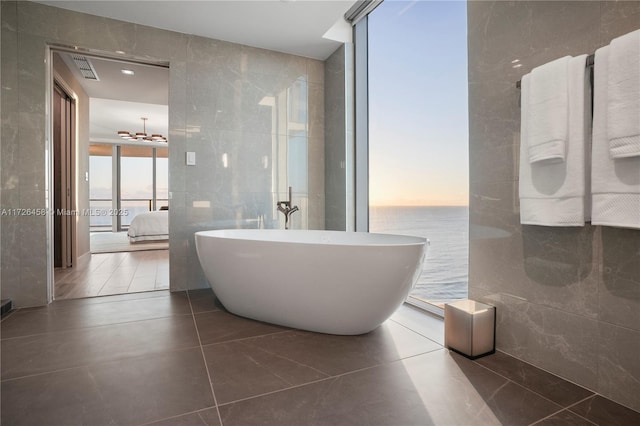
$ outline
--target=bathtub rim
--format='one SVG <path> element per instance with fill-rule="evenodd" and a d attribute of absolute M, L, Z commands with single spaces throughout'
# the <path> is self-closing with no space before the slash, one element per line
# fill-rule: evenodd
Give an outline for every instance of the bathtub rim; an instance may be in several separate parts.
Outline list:
<path fill-rule="evenodd" d="M 217 229 L 215 230 L 204 230 L 195 232 L 196 240 L 198 236 L 207 238 L 270 243 L 283 243 L 317 245 L 328 245 L 362 247 L 367 246 L 398 246 L 429 245 L 428 238 L 399 234 L 390 234 L 355 231 L 315 230 L 292 230 L 270 229 Z M 256 238 L 256 234 L 261 236 L 264 238 Z"/>

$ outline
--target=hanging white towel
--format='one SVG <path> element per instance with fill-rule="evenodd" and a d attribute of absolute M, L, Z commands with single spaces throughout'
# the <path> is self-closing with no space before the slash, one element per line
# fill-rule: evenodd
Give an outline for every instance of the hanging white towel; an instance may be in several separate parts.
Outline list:
<path fill-rule="evenodd" d="M 527 161 L 529 149 L 529 114 L 531 90 L 530 75 L 525 75 L 522 80 L 521 89 L 521 133 L 519 190 L 520 198 L 520 216 L 522 224 L 550 226 L 582 226 L 589 217 L 589 192 L 587 176 L 588 172 L 588 156 L 590 149 L 590 100 L 586 66 L 586 54 L 571 59 L 569 63 L 568 94 L 568 134 L 566 146 L 566 160 L 562 162 L 549 162 L 543 161 L 531 163 Z"/>
<path fill-rule="evenodd" d="M 640 157 L 612 158 L 610 154 L 610 146 L 607 133 L 608 109 L 608 90 L 609 62 L 610 47 L 606 46 L 597 50 L 595 54 L 594 77 L 594 108 L 593 131 L 592 172 L 592 224 L 640 229 Z"/>
<path fill-rule="evenodd" d="M 610 154 L 612 158 L 620 158 L 640 156 L 640 29 L 615 39 L 611 42 L 608 61 L 609 74 L 608 78 L 607 131 L 610 147 Z"/>
<path fill-rule="evenodd" d="M 528 135 L 528 159 L 530 163 L 542 161 L 549 161 L 560 162 L 565 160 L 568 131 L 568 70 L 570 57 L 566 56 L 533 69 L 530 78 Z"/>

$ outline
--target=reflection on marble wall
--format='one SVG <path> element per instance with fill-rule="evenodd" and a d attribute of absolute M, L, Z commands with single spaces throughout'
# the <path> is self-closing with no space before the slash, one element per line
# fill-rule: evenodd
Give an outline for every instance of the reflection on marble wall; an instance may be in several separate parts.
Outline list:
<path fill-rule="evenodd" d="M 325 85 L 327 89 L 325 100 L 326 121 L 327 125 L 326 131 L 325 160 L 325 190 L 326 230 L 347 230 L 347 186 L 346 175 L 347 171 L 346 144 L 346 125 L 345 104 L 346 100 L 345 83 L 346 46 L 343 45 L 327 59 L 326 66 Z"/>
<path fill-rule="evenodd" d="M 598 2 L 473 1 L 468 3 L 470 155 L 470 256 L 469 297 L 498 305 L 497 344 L 499 349 L 589 388 L 632 408 L 640 411 L 640 356 L 640 231 L 605 227 L 557 228 L 519 225 L 518 174 L 520 124 L 519 91 L 514 84 L 534 67 L 562 56 L 592 53 L 615 37 L 640 28 L 640 1 Z"/>
<path fill-rule="evenodd" d="M 289 186 L 293 186 L 293 202 L 301 208 L 292 218 L 294 228 L 324 228 L 324 63 L 320 61 L 82 14 L 29 2 L 2 1 L 2 174 L 0 184 L 3 207 L 44 208 L 46 196 L 46 69 L 45 56 L 47 43 L 71 46 L 121 58 L 170 63 L 169 112 L 170 265 L 172 290 L 207 287 L 195 252 L 193 233 L 200 230 L 229 227 L 283 227 L 283 219 L 276 213 L 275 201 L 286 198 Z M 17 306 L 41 305 L 47 303 L 47 217 L 2 217 L 2 297 L 11 297 Z M 196 151 L 196 166 L 185 166 L 186 151 Z"/>
<path fill-rule="evenodd" d="M 310 168 L 310 163 L 322 162 L 322 158 L 314 157 L 323 151 L 324 103 L 323 62 L 199 37 L 189 37 L 187 44 L 187 65 L 185 119 L 186 133 L 183 150 L 196 152 L 197 166 L 180 166 L 171 170 L 179 185 L 172 186 L 172 205 L 179 199 L 185 211 L 170 211 L 171 235 L 171 280 L 173 289 L 201 287 L 207 286 L 196 256 L 193 235 L 198 230 L 228 228 L 284 228 L 284 218 L 276 209 L 276 201 L 288 199 L 288 186 L 292 187 L 292 202 L 301 209 L 292 215 L 291 228 L 319 228 L 323 221 L 323 171 L 320 167 Z"/>

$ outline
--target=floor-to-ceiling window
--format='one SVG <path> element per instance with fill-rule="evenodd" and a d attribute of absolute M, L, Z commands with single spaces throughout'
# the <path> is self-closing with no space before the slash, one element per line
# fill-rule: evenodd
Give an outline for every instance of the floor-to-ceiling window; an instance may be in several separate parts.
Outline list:
<path fill-rule="evenodd" d="M 155 210 L 168 205 L 168 148 L 124 145 L 102 144 L 95 143 L 90 145 L 90 181 L 91 231 L 119 231 L 127 228 L 135 216 L 139 213 Z M 120 212 L 115 215 L 110 212 Z"/>
<path fill-rule="evenodd" d="M 90 206 L 90 232 L 107 231 L 112 231 L 112 220 L 110 215 L 105 213 L 112 209 L 113 203 L 112 171 L 113 165 L 113 145 L 109 144 L 96 144 L 90 144 L 89 170 Z"/>
<path fill-rule="evenodd" d="M 430 242 L 422 273 L 409 301 L 440 306 L 449 301 L 466 297 L 468 280 L 468 144 L 466 3 L 455 1 L 385 1 L 367 16 L 368 93 L 369 227 L 370 232 L 394 233 L 427 237 Z"/>
<path fill-rule="evenodd" d="M 153 148 L 149 147 L 129 146 L 121 146 L 120 151 L 120 209 L 124 212 L 120 216 L 120 227 L 124 228 L 129 226 L 132 220 L 137 214 L 153 210 L 154 183 L 153 168 L 154 159 L 153 156 Z"/>

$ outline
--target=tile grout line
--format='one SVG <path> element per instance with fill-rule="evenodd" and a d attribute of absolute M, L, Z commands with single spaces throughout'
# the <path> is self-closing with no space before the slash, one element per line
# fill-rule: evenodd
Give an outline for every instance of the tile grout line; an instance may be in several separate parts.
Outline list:
<path fill-rule="evenodd" d="M 108 298 L 116 296 L 125 296 L 133 294 L 136 295 L 144 295 L 144 293 L 150 294 L 147 297 L 125 298 L 121 300 L 108 301 L 106 300 L 99 303 L 89 304 L 92 305 L 98 305 L 112 303 L 117 303 L 125 301 L 146 300 L 154 298 L 165 297 L 169 296 L 169 294 L 164 295 L 153 295 L 150 293 L 160 292 L 169 289 L 159 289 L 157 290 L 153 290 L 141 291 L 129 293 L 123 293 L 107 295 L 97 295 L 80 297 L 72 298 L 58 298 L 53 301 L 56 302 L 71 303 L 74 301 L 93 299 Z M 75 309 L 73 308 L 64 308 L 53 308 L 56 310 L 65 311 Z M 43 308 L 41 306 L 34 308 Z"/>
<path fill-rule="evenodd" d="M 241 344 L 245 346 L 249 346 L 257 350 L 265 353 L 276 358 L 281 359 L 299 366 L 310 369 L 319 373 L 327 377 L 323 378 L 331 377 L 330 374 L 320 369 L 303 363 L 291 358 L 289 358 L 281 354 L 267 350 L 268 349 L 253 344 L 241 342 Z M 278 377 L 286 383 L 290 385 L 294 385 L 282 378 Z"/>
<path fill-rule="evenodd" d="M 99 324 L 88 326 L 82 327 L 70 328 L 58 330 L 48 330 L 43 332 L 3 338 L 0 340 L 5 341 L 19 339 L 23 338 L 34 337 L 52 334 L 57 334 L 81 330 L 85 330 L 98 328 L 103 327 L 115 326 L 134 323 L 136 322 L 151 321 L 170 318 L 184 316 L 191 316 L 187 313 L 182 314 L 170 314 L 165 316 L 153 317 L 138 319 L 134 319 L 127 321 L 113 323 Z"/>
<path fill-rule="evenodd" d="M 509 378 L 486 366 L 477 362 L 477 360 L 471 360 L 476 364 L 481 367 L 534 394 L 558 406 L 563 408 L 553 413 L 548 416 L 538 420 L 530 425 L 531 426 L 537 423 L 563 411 L 568 410 L 573 414 L 582 418 L 592 424 L 597 424 L 570 410 L 573 407 L 589 399 L 599 396 L 607 400 L 615 403 L 625 408 L 636 411 L 607 397 L 599 393 L 583 387 L 545 370 L 541 370 L 559 379 L 591 392 L 591 394 L 581 399 L 566 406 L 564 406 L 548 398 L 534 390 Z"/>
<path fill-rule="evenodd" d="M 395 360 L 384 362 L 350 371 L 334 375 L 328 375 L 329 373 L 322 372 L 329 376 L 308 382 L 299 384 L 276 390 L 231 401 L 220 404 L 220 406 L 224 406 L 270 395 L 318 383 L 335 379 L 369 370 L 402 362 L 410 358 L 416 357 L 428 354 L 443 349 L 441 348 L 433 351 L 417 354 L 404 358 L 400 358 Z"/>
<path fill-rule="evenodd" d="M 156 289 L 157 289 L 158 272 L 159 264 L 159 263 L 156 258 L 154 261 L 154 275 L 153 288 Z"/>
<path fill-rule="evenodd" d="M 204 349 L 197 324 L 191 301 L 190 295 L 188 290 L 186 290 L 187 296 L 189 303 L 191 314 L 199 345 L 206 373 L 207 373 L 207 378 L 209 382 L 214 404 L 215 404 L 216 410 L 220 424 L 222 426 L 223 424 L 216 396 L 210 371 L 209 370 L 204 352 Z"/>
<path fill-rule="evenodd" d="M 591 398 L 599 397 L 608 401 L 616 404 L 635 413 L 640 413 L 640 411 L 638 411 L 630 407 L 619 402 L 615 401 L 608 397 L 598 392 L 590 391 L 594 394 L 568 406 L 567 409 L 569 409 Z M 573 412 L 571 413 L 578 414 L 574 412 Z"/>
<path fill-rule="evenodd" d="M 45 371 L 28 375 L 3 379 L 0 380 L 2 383 L 34 377 L 42 376 L 44 375 L 58 373 L 71 370 L 84 368 L 88 368 L 92 366 L 130 359 L 147 358 L 150 356 L 158 355 L 166 353 L 178 352 L 198 348 L 198 346 L 187 346 L 185 347 L 173 348 L 166 350 L 133 356 L 127 356 L 95 362 L 90 362 L 73 366 L 61 368 L 49 371 Z"/>
<path fill-rule="evenodd" d="M 139 267 L 139 262 L 136 262 L 135 267 L 132 274 L 131 273 L 131 278 L 128 283 L 125 293 L 129 293 L 130 290 L 134 280 L 137 271 Z"/>
<path fill-rule="evenodd" d="M 389 320 L 423 337 L 429 340 L 430 341 L 435 343 L 444 348 L 444 344 L 442 344 L 425 335 L 402 323 L 397 321 L 392 318 L 389 318 Z"/>
<path fill-rule="evenodd" d="M 205 346 L 209 347 L 210 346 L 224 344 L 239 342 L 242 342 L 247 340 L 269 336 L 272 336 L 280 334 L 289 333 L 295 331 L 295 328 L 290 330 L 284 330 L 276 332 L 265 334 L 258 335 L 239 338 L 235 339 L 209 343 L 202 345 L 203 347 Z M 216 311 L 207 311 L 210 312 L 218 312 Z"/>
<path fill-rule="evenodd" d="M 109 271 L 109 276 L 100 287 L 97 291 L 96 294 L 96 295 L 100 296 L 102 294 L 100 294 L 105 287 L 108 282 L 110 281 L 114 274 L 117 268 L 122 261 L 118 263 L 115 268 L 111 269 L 110 273 Z"/>
<path fill-rule="evenodd" d="M 562 409 L 552 414 L 552 415 L 562 411 L 571 407 L 585 400 L 594 397 L 595 393 L 587 389 L 587 390 L 593 394 L 588 396 L 583 399 L 564 407 L 559 403 L 554 401 L 534 390 L 524 385 L 519 383 L 500 373 L 484 365 L 479 363 L 475 360 L 472 360 L 475 364 L 500 377 L 540 397 L 549 402 L 562 408 Z M 562 380 L 566 380 L 558 376 L 554 376 Z M 539 421 L 543 419 L 539 419 Z"/>
<path fill-rule="evenodd" d="M 597 424 L 582 416 L 570 410 L 570 408 L 575 406 L 595 396 L 595 394 L 584 398 L 557 411 L 553 413 L 530 424 L 529 426 L 533 426 L 558 414 L 564 411 L 567 411 L 577 416 L 591 424 L 597 425 Z"/>
<path fill-rule="evenodd" d="M 109 277 L 105 282 L 100 288 L 97 293 L 98 296 L 102 295 L 100 294 L 104 289 L 107 284 L 113 277 L 121 266 L 129 256 L 129 252 L 125 252 L 125 254 L 122 258 L 115 266 L 111 271 Z M 132 274 L 128 284 L 127 286 L 127 290 L 122 293 L 114 293 L 117 294 L 127 294 L 130 286 L 133 279 L 133 274 Z M 138 265 L 136 263 L 136 270 Z"/>
<path fill-rule="evenodd" d="M 137 425 L 140 426 L 151 425 L 155 424 L 159 422 L 164 422 L 168 420 L 177 419 L 181 417 L 186 416 L 192 414 L 197 414 L 211 409 L 216 407 L 206 407 L 206 408 L 194 410 L 194 411 L 187 412 L 172 416 L 163 418 L 161 419 L 151 420 L 151 421 L 139 424 Z"/>

